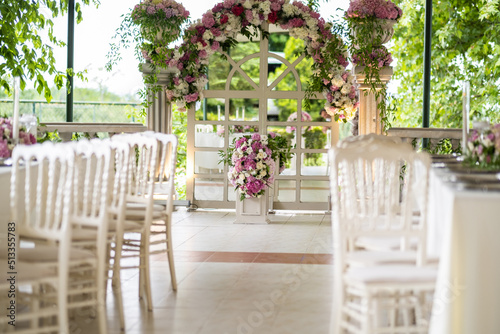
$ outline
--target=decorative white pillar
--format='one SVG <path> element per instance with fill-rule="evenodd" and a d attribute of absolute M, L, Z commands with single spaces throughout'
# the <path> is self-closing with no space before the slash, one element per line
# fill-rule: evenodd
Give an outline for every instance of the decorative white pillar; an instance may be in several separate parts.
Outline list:
<path fill-rule="evenodd" d="M 157 76 L 158 80 L 157 84 L 163 87 L 160 92 L 150 94 L 148 98 L 150 104 L 147 110 L 147 128 L 152 131 L 170 134 L 172 131 L 172 108 L 171 104 L 166 97 L 165 91 L 165 87 L 173 78 L 176 70 L 168 69 L 161 69 Z M 150 64 L 142 64 L 142 70 L 143 76 L 149 75 L 155 73 L 151 67 Z"/>
<path fill-rule="evenodd" d="M 370 134 L 368 133 L 382 134 L 383 126 L 380 114 L 380 110 L 376 107 L 381 100 L 376 101 L 375 94 L 371 89 L 372 87 L 370 83 L 365 83 L 366 76 L 364 72 L 365 66 L 357 66 L 353 69 L 356 76 L 357 83 L 359 84 L 360 98 L 358 130 L 358 135 Z M 387 66 L 380 69 L 379 74 L 382 85 L 387 85 L 393 75 L 393 71 L 392 67 Z M 378 90 L 383 86 L 378 86 L 377 89 Z"/>

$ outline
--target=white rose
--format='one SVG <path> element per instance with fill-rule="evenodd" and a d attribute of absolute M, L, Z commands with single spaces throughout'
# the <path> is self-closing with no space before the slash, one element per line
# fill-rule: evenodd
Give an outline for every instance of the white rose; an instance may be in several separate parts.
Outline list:
<path fill-rule="evenodd" d="M 282 6 L 282 9 L 287 16 L 292 16 L 294 13 L 295 6 L 289 3 L 287 3 Z"/>
<path fill-rule="evenodd" d="M 264 170 L 263 169 L 260 173 L 260 176 L 263 177 L 267 175 L 267 172 Z"/>
<path fill-rule="evenodd" d="M 212 39 L 214 36 L 210 30 L 206 30 L 203 35 L 203 39 L 206 40 Z"/>
<path fill-rule="evenodd" d="M 250 0 L 246 0 L 243 4 L 243 7 L 247 9 L 248 9 L 252 8 L 252 4 Z"/>
<path fill-rule="evenodd" d="M 248 154 L 251 154 L 253 151 L 254 150 L 250 147 L 249 146 L 246 150 L 247 155 Z"/>
<path fill-rule="evenodd" d="M 337 76 L 333 77 L 331 81 L 332 85 L 336 86 L 337 87 L 342 87 L 344 83 L 344 81 L 340 75 L 335 75 Z"/>
<path fill-rule="evenodd" d="M 342 94 L 346 94 L 350 93 L 350 87 L 346 86 L 348 85 L 343 85 L 345 86 L 342 86 L 341 91 Z"/>
<path fill-rule="evenodd" d="M 262 11 L 264 15 L 268 15 L 270 12 L 271 14 L 270 3 L 271 2 L 267 1 L 265 2 L 260 3 L 259 7 L 261 11 Z"/>
<path fill-rule="evenodd" d="M 264 164 L 260 161 L 256 164 L 256 168 L 259 169 L 263 169 L 264 168 Z"/>

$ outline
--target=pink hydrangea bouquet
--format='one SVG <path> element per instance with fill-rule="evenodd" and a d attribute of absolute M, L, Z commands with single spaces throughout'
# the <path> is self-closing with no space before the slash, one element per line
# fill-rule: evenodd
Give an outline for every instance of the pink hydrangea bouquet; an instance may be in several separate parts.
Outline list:
<path fill-rule="evenodd" d="M 228 177 L 229 182 L 240 192 L 240 200 L 247 198 L 262 196 L 267 188 L 273 184 L 274 180 L 276 165 L 276 160 L 279 160 L 280 168 L 280 172 L 284 169 L 287 161 L 291 156 L 290 149 L 285 138 L 271 131 L 268 135 L 262 135 L 255 133 L 234 139 L 232 144 L 227 151 L 218 151 L 221 157 L 221 161 L 229 166 Z"/>
<path fill-rule="evenodd" d="M 374 17 L 380 19 L 384 19 L 395 20 L 399 19 L 402 15 L 402 11 L 399 7 L 389 0 L 351 0 L 349 7 L 346 13 L 346 17 L 351 18 L 361 18 Z"/>
<path fill-rule="evenodd" d="M 11 157 L 12 151 L 15 145 L 13 137 L 13 130 L 12 119 L 4 117 L 0 117 L 0 158 L 7 158 Z M 25 131 L 25 127 L 20 127 L 19 132 L 19 139 L 18 143 L 28 145 L 37 143 L 35 136 Z"/>
<path fill-rule="evenodd" d="M 325 107 L 326 112 L 333 117 L 335 121 L 339 121 L 346 122 L 353 118 L 356 111 L 359 106 L 359 101 L 357 98 L 357 91 L 354 77 L 349 76 L 345 74 L 330 74 L 327 79 L 323 79 L 324 83 L 327 88 L 323 93 L 327 101 L 327 105 Z"/>
<path fill-rule="evenodd" d="M 356 52 L 352 55 L 352 60 L 355 65 L 358 65 L 381 68 L 385 66 L 389 66 L 393 61 L 392 56 L 385 46 L 381 46 L 371 50 L 364 55 L 362 51 Z"/>
<path fill-rule="evenodd" d="M 474 129 L 468 139 L 467 146 L 467 150 L 464 161 L 469 164 L 489 169 L 493 168 L 496 169 L 500 168 L 500 124 L 492 125 L 489 129 L 480 132 Z"/>
<path fill-rule="evenodd" d="M 132 22 L 141 27 L 141 33 L 144 39 L 164 45 L 166 45 L 179 37 L 181 25 L 188 21 L 189 11 L 187 11 L 183 5 L 173 0 L 145 0 L 135 6 L 131 14 Z"/>

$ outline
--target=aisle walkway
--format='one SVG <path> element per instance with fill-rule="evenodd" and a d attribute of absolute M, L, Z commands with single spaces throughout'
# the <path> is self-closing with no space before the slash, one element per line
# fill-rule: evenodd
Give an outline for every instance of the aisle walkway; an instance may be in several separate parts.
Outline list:
<path fill-rule="evenodd" d="M 333 281 L 330 215 L 318 214 L 279 213 L 270 217 L 272 222 L 268 225 L 249 225 L 233 224 L 235 212 L 209 211 L 186 212 L 178 211 L 174 215 L 173 234 L 178 286 L 177 294 L 171 291 L 168 264 L 163 254 L 155 256 L 152 265 L 153 312 L 148 312 L 137 296 L 138 277 L 137 270 L 130 270 L 123 275 L 124 304 L 126 319 L 126 333 L 136 334 L 153 333 L 210 334 L 306 333 L 325 334 L 329 332 Z M 119 333 L 117 314 L 111 293 L 108 300 L 109 333 Z M 93 333 L 94 323 L 83 316 L 73 322 L 74 333 Z"/>

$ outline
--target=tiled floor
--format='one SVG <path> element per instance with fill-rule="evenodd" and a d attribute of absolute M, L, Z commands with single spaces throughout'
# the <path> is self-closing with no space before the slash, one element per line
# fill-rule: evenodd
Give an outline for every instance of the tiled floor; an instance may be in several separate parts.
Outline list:
<path fill-rule="evenodd" d="M 147 311 L 142 300 L 138 298 L 138 275 L 136 270 L 131 270 L 123 275 L 124 306 L 126 318 L 126 334 L 153 333 L 211 334 L 306 333 L 329 333 L 331 313 L 333 277 L 330 216 L 319 212 L 310 214 L 280 213 L 270 216 L 271 223 L 267 225 L 250 225 L 234 224 L 235 213 L 214 210 L 193 212 L 177 211 L 174 216 L 173 225 L 174 253 L 178 284 L 178 292 L 172 292 L 167 259 L 164 254 L 156 255 L 152 262 L 152 285 L 154 308 L 152 312 Z M 72 333 L 96 333 L 95 321 L 85 315 L 77 316 L 72 323 Z M 118 318 L 111 291 L 108 300 L 109 333 L 119 333 Z"/>

